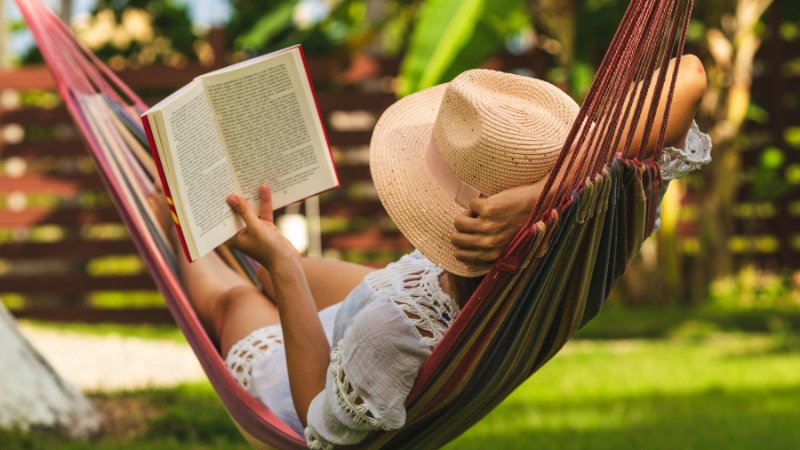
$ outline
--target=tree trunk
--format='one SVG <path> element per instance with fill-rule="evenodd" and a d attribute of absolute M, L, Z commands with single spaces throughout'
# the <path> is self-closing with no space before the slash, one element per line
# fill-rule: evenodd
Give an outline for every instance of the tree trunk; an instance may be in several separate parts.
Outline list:
<path fill-rule="evenodd" d="M 4 347 L 0 354 L 0 427 L 27 430 L 45 428 L 72 437 L 88 437 L 96 433 L 100 427 L 100 417 L 88 400 L 76 389 L 59 376 L 38 352 L 25 340 L 7 309 L 0 303 L 0 341 Z"/>
<path fill-rule="evenodd" d="M 560 43 L 561 47 L 560 51 L 555 55 L 559 66 L 562 67 L 570 68 L 575 58 L 575 49 L 576 7 L 575 0 L 531 0 L 531 7 L 536 13 L 534 16 L 540 23 L 543 28 Z"/>
<path fill-rule="evenodd" d="M 11 63 L 11 59 L 9 41 L 9 25 L 7 15 L 7 0 L 0 0 L 0 69 L 6 69 L 10 67 Z"/>
<path fill-rule="evenodd" d="M 738 138 L 743 126 L 751 99 L 752 72 L 756 54 L 762 44 L 757 25 L 774 0 L 738 0 L 735 7 L 727 17 L 727 23 L 718 28 L 710 27 L 706 35 L 711 60 L 705 62 L 710 80 L 708 93 L 701 105 L 701 117 L 711 118 L 710 134 L 714 143 L 713 162 L 703 173 L 703 181 L 694 192 L 698 209 L 697 228 L 700 251 L 694 259 L 692 274 L 686 294 L 694 303 L 702 301 L 706 296 L 710 284 L 714 279 L 732 274 L 734 267 L 728 244 L 733 234 L 733 216 L 740 180 L 738 176 L 741 167 L 740 154 L 743 149 L 743 140 Z"/>
<path fill-rule="evenodd" d="M 65 24 L 70 25 L 72 15 L 73 5 L 73 0 L 61 0 L 60 18 Z"/>
<path fill-rule="evenodd" d="M 774 0 L 738 0 L 734 3 L 727 0 L 719 0 L 715 3 L 708 2 L 700 13 L 700 21 L 709 25 L 706 35 L 709 58 L 703 61 L 709 77 L 708 91 L 700 106 L 699 117 L 701 126 L 710 133 L 714 146 L 712 163 L 703 169 L 696 182 L 690 188 L 679 182 L 673 182 L 671 199 L 669 194 L 662 206 L 662 229 L 656 238 L 658 258 L 639 258 L 634 269 L 628 271 L 620 284 L 620 293 L 631 303 L 649 303 L 669 301 L 694 304 L 702 302 L 707 298 L 709 287 L 714 280 L 732 274 L 735 268 L 728 244 L 734 233 L 733 218 L 740 181 L 741 162 L 740 155 L 746 142 L 740 136 L 750 102 L 752 72 L 756 54 L 761 45 L 758 23 Z M 677 216 L 683 189 L 689 190 L 698 212 L 696 218 L 697 251 L 691 256 L 681 254 L 676 232 Z M 646 285 L 634 278 L 644 275 L 651 277 Z M 656 292 L 654 297 L 638 298 L 642 295 L 651 296 Z"/>

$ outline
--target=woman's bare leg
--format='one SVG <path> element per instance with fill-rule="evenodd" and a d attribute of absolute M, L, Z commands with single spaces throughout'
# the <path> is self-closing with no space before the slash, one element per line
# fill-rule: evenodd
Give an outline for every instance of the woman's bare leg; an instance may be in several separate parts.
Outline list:
<path fill-rule="evenodd" d="M 231 346 L 257 329 L 280 322 L 277 308 L 270 299 L 275 295 L 269 274 L 264 268 L 259 266 L 256 274 L 264 289 L 263 293 L 233 270 L 215 253 L 211 253 L 190 264 L 182 255 L 178 255 L 180 275 L 191 301 L 205 327 L 219 343 L 224 357 Z M 374 268 L 335 260 L 316 258 L 304 258 L 303 265 L 310 289 L 318 311 L 339 302 Z M 161 227 L 167 230 L 174 249 L 179 250 L 178 238 L 162 195 L 158 194 L 151 197 L 150 202 L 158 217 L 162 218 Z"/>
<path fill-rule="evenodd" d="M 180 275 L 189 296 L 206 328 L 217 338 L 223 356 L 227 355 L 228 350 L 237 342 L 259 328 L 280 323 L 277 307 L 255 286 L 227 266 L 217 254 L 213 252 L 191 263 L 179 256 Z"/>
<path fill-rule="evenodd" d="M 180 246 L 175 228 L 171 223 L 169 212 L 162 194 L 156 193 L 149 198 L 150 205 L 160 219 L 162 228 L 166 229 L 174 250 L 176 250 L 180 276 L 189 298 L 206 329 L 219 344 L 223 358 L 234 344 L 257 329 L 280 322 L 277 307 L 258 288 L 243 278 L 226 264 L 216 253 L 210 253 L 190 264 L 180 253 Z"/>
<path fill-rule="evenodd" d="M 318 311 L 322 310 L 343 300 L 364 278 L 368 274 L 376 269 L 370 267 L 337 260 L 321 258 L 303 258 L 302 263 L 309 287 Z M 274 292 L 269 272 L 259 265 L 256 275 L 268 298 L 274 298 Z"/>

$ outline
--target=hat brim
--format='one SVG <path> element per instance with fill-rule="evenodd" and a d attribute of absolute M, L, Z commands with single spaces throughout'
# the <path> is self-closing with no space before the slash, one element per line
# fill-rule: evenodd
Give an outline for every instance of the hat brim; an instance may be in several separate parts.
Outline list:
<path fill-rule="evenodd" d="M 375 127 L 370 146 L 370 165 L 372 178 L 384 207 L 392 219 L 411 244 L 432 262 L 447 271 L 460 276 L 474 277 L 486 274 L 491 265 L 468 265 L 455 258 L 455 248 L 451 242 L 451 235 L 454 230 L 454 218 L 467 210 L 442 188 L 426 164 L 424 155 L 432 134 L 433 127 L 447 84 L 442 84 L 402 98 L 385 111 Z"/>

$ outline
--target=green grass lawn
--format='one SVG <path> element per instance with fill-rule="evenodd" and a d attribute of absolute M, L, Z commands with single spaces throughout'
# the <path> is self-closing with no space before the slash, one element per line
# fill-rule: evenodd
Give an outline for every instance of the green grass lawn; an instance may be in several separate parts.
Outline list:
<path fill-rule="evenodd" d="M 448 447 L 452 449 L 530 449 L 798 449 L 800 443 L 800 352 L 786 352 L 782 338 L 725 333 L 708 335 L 705 339 L 688 339 L 597 341 L 575 341 L 512 395 L 497 409 Z"/>
<path fill-rule="evenodd" d="M 731 314 L 707 312 L 610 310 L 588 327 L 557 356 L 483 420 L 446 448 L 460 449 L 800 449 L 800 347 L 794 315 L 773 313 Z M 108 417 L 106 434 L 91 443 L 64 441 L 47 434 L 0 433 L 0 449 L 170 449 L 174 448 L 221 449 L 247 448 L 206 382 L 173 389 L 91 396 Z M 630 338 L 635 333 L 649 338 Z"/>

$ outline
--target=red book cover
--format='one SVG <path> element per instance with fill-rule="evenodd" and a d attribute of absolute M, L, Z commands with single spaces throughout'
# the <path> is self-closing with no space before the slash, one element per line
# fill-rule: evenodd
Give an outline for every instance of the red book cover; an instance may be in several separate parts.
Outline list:
<path fill-rule="evenodd" d="M 156 166 L 160 179 L 173 220 L 177 229 L 181 245 L 188 261 L 192 261 L 190 254 L 177 214 L 162 165 L 161 164 L 148 118 L 146 115 L 142 115 L 141 118 L 151 151 L 155 161 Z"/>
<path fill-rule="evenodd" d="M 333 155 L 330 146 L 330 142 L 327 134 L 327 130 L 324 125 L 321 112 L 313 83 L 311 79 L 306 58 L 302 46 L 298 44 L 297 46 L 302 60 L 305 71 L 306 78 L 307 78 L 314 102 L 316 106 L 317 119 L 322 125 L 323 135 L 325 139 L 325 143 L 330 155 L 331 160 L 333 160 Z M 337 184 L 333 189 L 340 187 L 341 185 L 339 178 L 338 169 L 334 163 L 333 168 Z"/>

